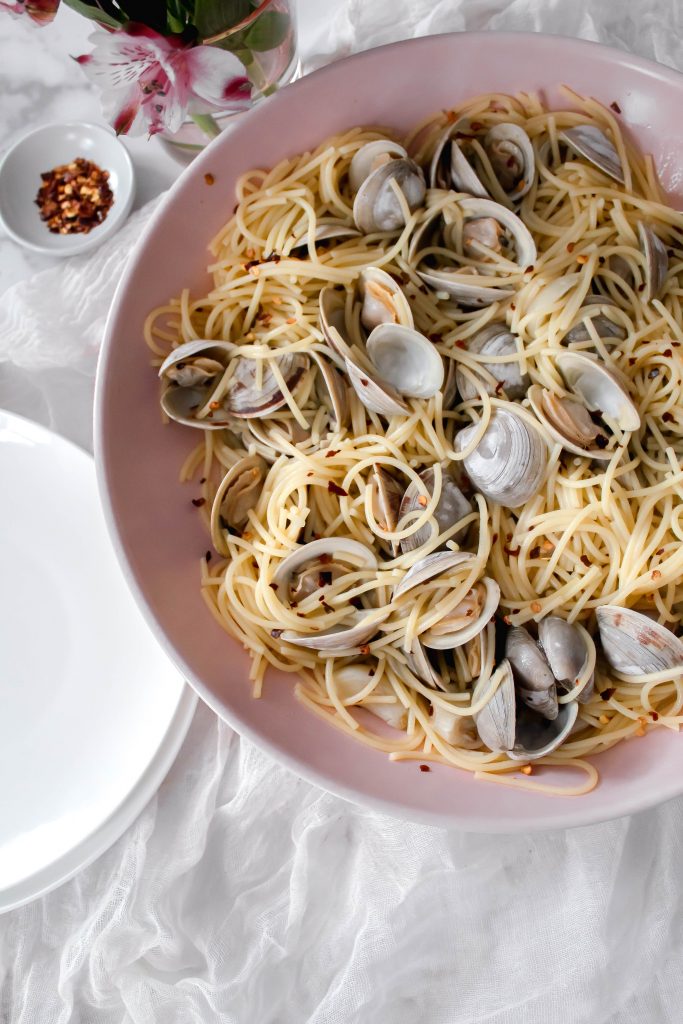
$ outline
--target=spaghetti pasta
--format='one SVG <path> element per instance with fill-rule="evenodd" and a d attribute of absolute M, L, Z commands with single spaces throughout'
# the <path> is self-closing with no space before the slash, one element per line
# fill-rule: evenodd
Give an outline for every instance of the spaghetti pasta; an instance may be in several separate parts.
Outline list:
<path fill-rule="evenodd" d="M 268 666 L 298 672 L 300 702 L 328 722 L 397 759 L 435 760 L 508 785 L 542 790 L 542 765 L 566 766 L 583 773 L 584 781 L 546 790 L 576 795 L 595 786 L 598 772 L 585 758 L 655 726 L 678 730 L 683 717 L 683 662 L 623 673 L 595 652 L 596 610 L 608 606 L 635 609 L 669 628 L 674 646 L 683 615 L 683 313 L 683 215 L 664 203 L 650 160 L 634 149 L 610 111 L 571 92 L 572 110 L 546 111 L 536 96 L 487 94 L 421 123 L 403 143 L 415 164 L 433 175 L 422 201 L 414 204 L 395 176 L 385 199 L 399 226 L 360 233 L 348 174 L 352 160 L 388 135 L 379 129 L 354 128 L 268 170 L 251 170 L 238 180 L 236 212 L 211 243 L 212 290 L 195 298 L 187 292 L 149 315 L 144 334 L 163 379 L 166 413 L 195 428 L 200 441 L 181 467 L 182 480 L 202 479 L 202 514 L 217 556 L 202 562 L 201 591 L 217 622 L 251 652 L 254 695 L 260 695 Z M 538 777 L 530 781 L 523 750 L 486 748 L 477 718 L 505 697 L 500 635 L 513 626 L 535 629 L 551 615 L 576 625 L 589 653 L 575 679 L 558 681 L 554 715 L 574 709 L 562 743 L 529 758 Z M 391 387 L 378 375 L 379 405 L 362 395 L 374 382 L 366 307 L 367 267 L 387 272 L 401 300 L 380 284 L 375 299 L 394 303 L 389 321 L 401 321 L 396 304 L 407 300 L 409 323 L 440 354 L 445 378 L 424 398 Z M 491 498 L 463 469 L 496 420 L 513 412 L 517 430 L 541 437 L 544 459 L 540 485 L 511 508 Z M 639 427 L 626 430 L 606 405 L 582 407 L 561 369 L 563 352 L 606 368 L 638 413 Z M 453 145 L 500 214 L 469 216 L 463 188 L 441 187 L 434 174 L 444 140 Z M 602 133 L 623 172 L 621 183 L 571 145 L 586 128 Z M 500 125 L 524 130 L 533 148 L 533 173 L 525 179 L 515 147 L 495 151 L 487 141 Z M 583 425 L 588 441 L 569 447 L 552 427 L 564 413 Z M 506 349 L 478 348 L 477 339 L 498 326 L 510 340 Z M 536 255 L 531 265 L 521 265 L 517 223 L 527 230 Z M 324 553 L 285 571 L 307 543 L 324 540 Z M 666 268 L 654 285 L 648 255 L 654 246 Z M 455 296 L 468 282 L 488 295 L 481 302 Z M 508 370 L 533 387 L 513 398 Z M 243 401 L 251 386 L 263 408 L 259 415 Z M 444 566 L 409 586 L 425 564 Z M 526 686 L 515 673 L 520 718 Z M 399 374 L 402 350 L 396 349 L 388 372 Z M 472 424 L 475 430 L 461 444 L 458 432 Z M 389 166 L 386 154 L 369 173 Z M 351 550 L 370 552 L 354 562 Z"/>

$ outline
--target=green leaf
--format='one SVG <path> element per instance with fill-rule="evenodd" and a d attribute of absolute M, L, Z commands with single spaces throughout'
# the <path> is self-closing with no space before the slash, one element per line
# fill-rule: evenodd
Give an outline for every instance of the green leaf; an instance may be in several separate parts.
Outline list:
<path fill-rule="evenodd" d="M 248 0 L 195 0 L 194 24 L 200 36 L 205 39 L 219 34 L 229 29 L 237 24 L 252 11 Z"/>
<path fill-rule="evenodd" d="M 122 15 L 120 21 L 96 6 L 92 6 L 82 0 L 64 0 L 65 4 L 81 15 L 85 17 L 112 28 L 118 28 L 125 22 L 126 18 Z"/>
<path fill-rule="evenodd" d="M 254 23 L 246 33 L 245 42 L 250 49 L 259 52 L 269 51 L 279 46 L 285 39 L 289 30 L 290 22 L 288 13 L 273 10 L 264 12 Z"/>

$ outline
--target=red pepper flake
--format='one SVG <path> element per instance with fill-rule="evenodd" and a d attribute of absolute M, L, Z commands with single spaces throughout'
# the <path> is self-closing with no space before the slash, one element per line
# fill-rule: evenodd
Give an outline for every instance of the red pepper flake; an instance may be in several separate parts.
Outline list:
<path fill-rule="evenodd" d="M 376 673 L 376 671 L 373 667 L 368 673 L 369 676 L 373 678 Z"/>
<path fill-rule="evenodd" d="M 273 639 L 279 639 L 283 633 L 283 629 L 272 629 L 270 634 Z"/>
<path fill-rule="evenodd" d="M 538 614 L 542 609 L 542 605 L 539 602 L 535 601 L 531 603 L 531 609 L 534 614 Z"/>
<path fill-rule="evenodd" d="M 463 339 L 459 339 L 454 342 L 455 347 L 465 350 L 467 347 L 466 343 Z"/>
<path fill-rule="evenodd" d="M 611 699 L 616 690 L 616 687 L 610 687 L 600 692 L 600 696 L 603 701 L 607 701 Z"/>
<path fill-rule="evenodd" d="M 504 383 L 505 382 L 501 381 L 496 385 L 495 390 L 496 395 L 501 395 L 499 394 L 503 391 Z"/>
<path fill-rule="evenodd" d="M 423 508 L 427 507 L 428 501 L 427 497 L 423 495 L 419 495 L 417 499 L 418 504 Z"/>
<path fill-rule="evenodd" d="M 622 112 L 620 107 L 616 101 L 613 101 L 610 103 L 610 107 L 615 113 L 620 114 Z"/>
<path fill-rule="evenodd" d="M 477 131 L 481 131 L 484 127 L 483 123 L 476 121 L 470 122 L 470 130 L 477 132 Z"/>
<path fill-rule="evenodd" d="M 362 655 L 366 655 L 366 656 L 370 654 L 370 648 L 369 644 L 364 644 L 359 647 L 359 650 Z"/>
<path fill-rule="evenodd" d="M 652 720 L 657 722 L 659 718 L 659 714 L 655 711 L 650 711 L 649 714 Z"/>
<path fill-rule="evenodd" d="M 530 776 L 533 771 L 532 765 L 526 764 L 520 768 L 520 772 L 526 776 Z"/>
<path fill-rule="evenodd" d="M 206 503 L 206 499 L 203 497 L 199 497 L 201 498 L 192 499 L 192 504 L 197 508 L 201 507 Z"/>
<path fill-rule="evenodd" d="M 655 553 L 657 556 L 661 556 L 663 554 L 665 549 L 663 547 L 658 549 L 657 550 Z"/>
<path fill-rule="evenodd" d="M 324 553 L 319 556 L 318 561 L 322 564 L 330 564 L 333 560 L 333 556 L 328 553 Z M 319 537 L 316 539 L 320 539 Z"/>
<path fill-rule="evenodd" d="M 207 563 L 211 561 L 212 556 L 212 552 L 208 549 L 205 554 L 205 559 Z"/>
<path fill-rule="evenodd" d="M 366 387 L 370 384 L 369 383 L 368 379 L 362 378 L 361 377 L 361 382 L 362 386 Z"/>
<path fill-rule="evenodd" d="M 635 365 L 636 361 L 637 363 L 637 358 L 635 357 L 629 357 L 629 365 Z"/>
<path fill-rule="evenodd" d="M 492 544 L 495 544 L 498 540 L 498 533 L 494 533 L 492 536 Z"/>
<path fill-rule="evenodd" d="M 420 763 L 419 768 L 421 772 L 429 772 L 431 771 L 431 767 L 425 764 L 421 764 Z"/>
<path fill-rule="evenodd" d="M 527 274 L 533 273 L 535 269 L 533 265 L 530 266 L 529 266 L 525 269 L 524 273 Z"/>
<path fill-rule="evenodd" d="M 40 211 L 40 216 L 51 233 L 63 235 L 87 233 L 104 221 L 114 202 L 114 197 L 109 184 L 109 172 L 100 168 L 95 163 L 78 156 L 74 161 L 54 168 L 41 174 L 42 183 L 34 200 Z"/>
<path fill-rule="evenodd" d="M 206 477 L 201 477 L 199 481 L 200 484 L 204 484 L 206 481 Z"/>
<path fill-rule="evenodd" d="M 603 256 L 599 256 L 598 259 L 599 264 L 603 266 L 606 261 L 606 258 Z"/>
<path fill-rule="evenodd" d="M 592 565 L 588 556 L 584 554 L 580 556 L 580 560 L 584 566 L 589 567 Z"/>
<path fill-rule="evenodd" d="M 668 412 L 664 412 L 666 413 L 663 413 L 662 418 L 664 422 L 670 422 L 674 421 L 674 417 L 672 413 Z"/>
<path fill-rule="evenodd" d="M 637 290 L 639 293 L 644 291 L 645 289 L 645 283 L 640 283 L 642 284 L 638 285 Z"/>
<path fill-rule="evenodd" d="M 566 245 L 566 249 L 568 253 L 572 253 L 575 247 L 576 243 L 572 242 Z"/>
<path fill-rule="evenodd" d="M 212 186 L 215 182 L 215 176 L 211 173 L 204 173 L 204 180 L 207 186 Z"/>
<path fill-rule="evenodd" d="M 587 254 L 579 254 L 576 258 L 576 262 L 581 265 L 585 265 L 588 261 L 589 257 Z"/>
<path fill-rule="evenodd" d="M 318 575 L 318 587 L 320 588 L 331 585 L 332 581 L 332 571 L 321 571 Z"/>
<path fill-rule="evenodd" d="M 673 354 L 671 348 L 666 348 L 662 354 L 662 355 L 667 358 L 671 358 Z"/>
<path fill-rule="evenodd" d="M 434 332 L 427 335 L 427 336 L 430 341 L 434 343 L 437 343 L 441 341 L 441 334 L 437 333 L 438 332 Z"/>
<path fill-rule="evenodd" d="M 510 557 L 518 557 L 522 548 L 519 545 L 516 549 L 511 549 L 504 545 L 504 552 Z"/>
<path fill-rule="evenodd" d="M 348 492 L 341 487 L 337 485 L 334 481 L 328 481 L 328 490 L 329 492 L 339 496 L 347 496 Z"/>
<path fill-rule="evenodd" d="M 661 578 L 661 571 L 657 570 L 653 570 L 651 574 L 651 578 L 654 580 Z"/>
<path fill-rule="evenodd" d="M 213 401 L 209 403 L 209 408 L 214 411 L 220 408 L 220 403 L 216 401 Z"/>
<path fill-rule="evenodd" d="M 515 304 L 511 303 L 510 302 L 510 307 L 509 307 L 511 311 L 515 311 L 516 309 L 516 308 Z"/>
<path fill-rule="evenodd" d="M 291 317 L 286 320 L 287 325 L 292 325 L 296 323 L 296 318 L 292 317 Z"/>
<path fill-rule="evenodd" d="M 278 588 L 278 584 L 274 583 L 270 583 L 269 586 L 270 588 L 276 592 L 277 592 Z"/>
<path fill-rule="evenodd" d="M 308 471 L 306 475 L 308 479 L 309 478 L 315 476 L 314 471 Z"/>
<path fill-rule="evenodd" d="M 338 454 L 340 450 L 329 449 L 325 454 L 325 458 L 330 458 L 336 456 L 336 454 Z"/>
<path fill-rule="evenodd" d="M 539 557 L 541 552 L 540 546 L 537 545 L 530 550 L 529 555 L 531 559 L 535 559 Z"/>

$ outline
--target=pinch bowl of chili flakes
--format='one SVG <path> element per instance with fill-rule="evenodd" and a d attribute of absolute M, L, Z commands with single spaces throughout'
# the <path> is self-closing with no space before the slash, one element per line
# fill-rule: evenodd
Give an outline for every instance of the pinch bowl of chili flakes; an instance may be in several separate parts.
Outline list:
<path fill-rule="evenodd" d="M 127 150 L 109 128 L 82 122 L 45 125 L 22 137 L 5 154 L 0 165 L 0 219 L 8 235 L 27 248 L 52 256 L 70 256 L 90 251 L 113 235 L 124 223 L 131 209 L 134 196 L 134 170 Z"/>

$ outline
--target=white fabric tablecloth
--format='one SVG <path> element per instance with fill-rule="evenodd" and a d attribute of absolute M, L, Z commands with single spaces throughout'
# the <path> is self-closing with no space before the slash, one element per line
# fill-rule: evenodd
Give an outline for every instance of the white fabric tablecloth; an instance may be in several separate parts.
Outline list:
<path fill-rule="evenodd" d="M 75 879 L 40 901 L 0 919 L 0 1023 L 5 1024 L 344 1024 L 615 1024 L 681 1021 L 683 993 L 679 964 L 683 950 L 682 801 L 601 826 L 529 837 L 491 837 L 459 834 L 400 822 L 350 805 L 295 778 L 200 707 L 178 760 L 150 805 L 114 847 Z M 138 212 L 110 247 L 9 289 L 0 307 L 0 405 L 29 415 L 88 445 L 94 370 L 103 324 L 118 272 L 149 209 Z M 417 0 L 333 3 L 300 0 L 308 67 L 357 49 L 415 34 L 458 29 L 536 29 L 602 40 L 683 68 L 680 0 L 583 0 L 432 2 Z"/>

